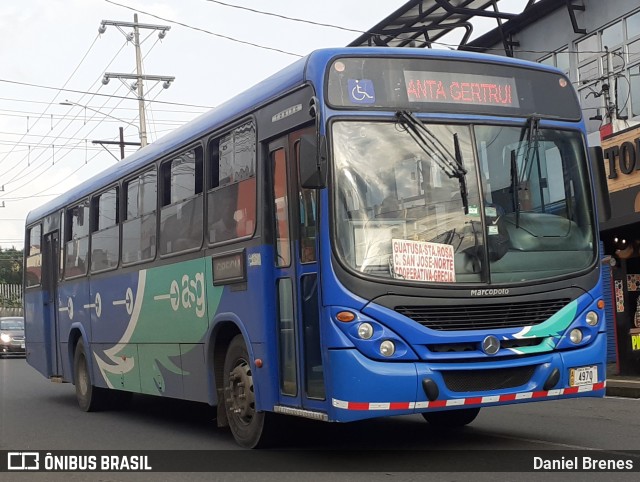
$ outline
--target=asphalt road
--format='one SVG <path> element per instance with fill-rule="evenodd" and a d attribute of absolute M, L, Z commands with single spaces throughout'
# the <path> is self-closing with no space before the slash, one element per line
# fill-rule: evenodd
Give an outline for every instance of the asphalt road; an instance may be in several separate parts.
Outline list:
<path fill-rule="evenodd" d="M 527 457 L 548 451 L 572 451 L 576 454 L 594 454 L 623 459 L 634 459 L 635 467 L 640 471 L 640 400 L 625 398 L 580 399 L 484 408 L 474 423 L 463 429 L 443 433 L 431 427 L 419 415 L 379 419 L 348 424 L 329 424 L 294 418 L 295 424 L 288 424 L 281 448 L 286 451 L 256 453 L 252 451 L 238 450 L 229 431 L 215 428 L 215 411 L 206 405 L 146 396 L 136 396 L 127 410 L 86 413 L 77 409 L 73 385 L 51 383 L 29 366 L 24 359 L 0 359 L 0 450 L 74 450 L 170 450 L 228 451 L 228 459 L 239 465 L 236 473 L 134 474 L 112 473 L 12 474 L 12 480 L 213 480 L 325 480 L 329 477 L 334 480 L 463 480 L 472 476 L 477 480 L 553 480 L 559 477 L 571 480 L 602 480 L 603 476 L 616 480 L 636 480 L 638 473 L 524 473 L 495 472 L 495 457 L 507 458 L 526 450 Z M 412 473 L 398 468 L 400 457 L 408 463 L 407 467 L 424 467 L 425 460 L 454 472 L 470 460 L 478 465 L 478 473 L 428 473 L 428 468 Z M 277 466 L 266 473 L 249 472 L 271 458 Z M 317 472 L 333 465 L 337 470 L 329 474 Z M 432 458 L 434 450 L 445 451 Z M 484 466 L 482 459 L 492 462 Z M 416 463 L 418 456 L 423 465 Z"/>

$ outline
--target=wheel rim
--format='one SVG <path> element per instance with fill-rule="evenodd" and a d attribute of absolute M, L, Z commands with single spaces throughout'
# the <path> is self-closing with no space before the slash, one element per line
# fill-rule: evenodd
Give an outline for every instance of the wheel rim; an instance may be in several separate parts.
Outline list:
<path fill-rule="evenodd" d="M 255 413 L 255 397 L 251 369 L 249 364 L 245 359 L 240 359 L 229 373 L 228 396 L 227 401 L 230 411 L 236 420 L 246 425 L 250 424 L 254 417 Z"/>

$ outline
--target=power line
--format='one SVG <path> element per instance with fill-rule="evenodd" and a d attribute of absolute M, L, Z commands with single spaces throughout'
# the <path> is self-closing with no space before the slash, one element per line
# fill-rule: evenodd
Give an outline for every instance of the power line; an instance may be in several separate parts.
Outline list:
<path fill-rule="evenodd" d="M 17 181 L 35 172 L 35 170 L 44 165 L 48 160 L 47 158 L 43 163 L 35 164 L 37 160 L 41 157 L 44 151 L 40 151 L 33 161 L 33 166 L 35 166 L 31 171 L 21 176 L 32 164 L 29 158 L 30 156 L 30 147 L 29 152 L 20 162 L 24 162 L 25 158 L 28 160 L 27 165 L 17 172 L 12 178 L 4 182 L 7 184 Z M 47 147 L 52 147 L 52 155 L 51 159 L 54 166 L 55 162 L 55 143 L 56 139 L 54 138 L 52 142 L 47 143 Z M 107 67 L 112 64 L 127 44 L 126 40 L 120 48 L 112 58 L 108 64 Z M 73 119 L 68 121 L 66 126 L 60 131 L 59 136 L 67 130 L 71 126 Z M 78 134 L 83 127 L 79 127 L 73 134 L 74 135 Z M 100 77 L 94 81 L 90 88 L 92 88 L 100 79 Z M 58 121 L 52 129 L 57 126 L 63 121 Z M 42 145 L 40 141 L 35 147 Z M 16 192 L 15 188 L 8 192 Z M 42 173 L 49 169 L 46 169 L 38 175 L 42 175 Z M 89 100 L 95 95 L 96 94 L 92 94 Z M 103 87 L 101 83 L 99 89 Z M 58 152 L 62 151 L 59 147 Z M 89 119 L 93 119 L 94 115 Z M 91 131 L 95 130 L 96 126 Z M 77 118 L 79 114 L 75 116 Z M 71 151 L 67 151 L 68 154 Z M 32 179 L 32 180 L 38 177 L 38 176 Z M 19 163 L 15 165 L 16 167 Z M 8 170 L 11 171 L 12 168 Z"/>
<path fill-rule="evenodd" d="M 10 198 L 3 198 L 3 200 L 10 201 L 19 201 L 36 197 L 54 197 L 60 195 L 64 193 L 55 193 L 53 194 L 38 194 L 27 196 L 18 197 Z"/>
<path fill-rule="evenodd" d="M 24 176 L 17 178 L 30 167 L 31 163 L 30 154 L 31 147 L 29 147 L 29 151 L 26 156 L 21 159 L 20 164 L 26 160 L 27 160 L 27 164 L 10 179 L 6 182 L 7 184 L 21 178 L 26 177 Z M 112 64 L 128 43 L 125 41 L 118 51 L 114 55 L 108 64 L 107 67 Z M 55 139 L 51 142 L 47 143 L 47 147 L 52 146 L 52 151 L 53 163 L 55 163 Z M 62 128 L 58 135 L 60 136 L 71 126 L 73 119 L 67 122 L 66 126 Z M 44 151 L 40 151 L 38 155 L 33 159 L 34 167 L 36 162 L 42 155 Z M 52 128 L 52 130 L 59 125 L 63 121 L 58 121 Z M 91 88 L 99 81 L 98 77 L 90 87 Z M 75 131 L 73 135 L 78 134 L 82 128 L 82 127 Z M 42 141 L 37 143 L 36 147 L 42 145 Z M 35 167 L 31 171 L 31 173 L 35 171 Z M 103 86 L 101 83 L 99 89 Z M 15 166 L 19 166 L 18 162 Z M 77 118 L 79 114 L 75 116 Z"/>
<path fill-rule="evenodd" d="M 56 152 L 54 143 L 56 139 L 50 143 L 52 150 L 52 156 L 47 159 L 43 162 L 39 164 L 30 171 L 20 176 L 29 167 L 29 163 L 12 178 L 8 181 L 4 181 L 7 184 L 18 181 L 23 178 L 32 174 L 38 169 L 43 166 L 48 160 L 52 160 L 52 162 L 49 166 L 34 177 L 33 177 L 26 183 L 24 183 L 18 187 L 13 189 L 8 193 L 13 193 L 26 186 L 31 181 L 41 176 L 55 165 L 55 156 Z M 68 143 L 62 146 L 58 146 L 58 154 L 63 150 L 67 151 L 58 162 L 66 157 L 70 153 L 72 148 L 68 148 Z M 122 46 L 107 65 L 107 69 L 128 43 L 127 39 Z M 78 116 L 77 114 L 72 120 L 68 121 L 67 126 L 63 128 L 60 134 L 65 131 Z M 115 106 L 105 115 L 109 116 L 109 113 L 113 111 L 126 97 L 121 99 L 119 103 Z M 43 149 L 34 160 L 34 162 L 38 160 L 45 151 Z M 95 93 L 91 93 L 89 100 L 90 100 L 95 96 L 99 94 Z M 93 132 L 100 124 L 100 123 L 89 131 L 89 133 Z M 74 135 L 78 133 L 84 127 L 81 127 L 75 131 Z M 87 144 L 85 138 L 85 152 L 88 152 Z M 95 112 L 89 119 L 90 122 L 96 115 Z M 102 76 L 98 78 L 90 88 L 100 80 Z M 99 108 L 101 109 L 105 107 L 108 100 Z M 155 43 L 147 53 L 147 56 L 156 44 Z M 95 109 L 96 113 L 102 114 L 99 109 Z M 77 148 L 78 144 L 77 142 L 73 148 Z M 121 85 L 116 91 L 116 92 L 123 87 Z M 102 88 L 104 84 L 100 84 L 100 88 Z M 87 120 L 85 119 L 84 125 L 86 125 Z M 85 164 L 87 163 L 87 159 L 85 159 Z M 38 145 L 42 145 L 41 141 Z M 96 156 L 102 152 L 101 150 Z M 56 126 L 60 123 L 59 121 Z M 76 103 L 76 105 L 81 105 Z M 22 161 L 24 161 L 23 157 Z"/>
<path fill-rule="evenodd" d="M 8 101 L 13 102 L 32 103 L 37 104 L 45 104 L 49 105 L 50 102 L 11 98 L 4 97 L 0 97 L 0 100 Z M 201 114 L 203 111 L 192 111 L 176 110 L 160 109 L 156 109 L 156 112 L 182 113 L 197 114 Z M 137 111 L 139 109 L 135 108 L 123 107 L 118 107 L 118 110 L 133 110 Z M 207 110 L 210 108 L 202 105 L 199 109 Z M 87 107 L 95 107 L 93 106 L 87 105 Z M 15 111 L 18 112 L 26 112 L 24 111 Z"/>
<path fill-rule="evenodd" d="M 30 117 L 36 115 L 40 115 L 40 112 L 9 109 L 0 109 L 0 116 L 15 117 Z M 49 114 L 55 119 L 61 119 L 71 117 L 66 114 Z M 172 122 L 175 118 L 160 119 L 160 121 L 168 122 Z M 158 110 L 153 109 L 157 112 L 161 112 L 165 113 L 169 112 L 174 113 L 176 112 L 158 109 Z M 191 111 L 190 114 L 201 114 L 202 112 Z M 94 108 L 88 105 L 84 106 L 89 110 L 93 110 L 91 109 Z M 121 107 L 116 110 L 123 110 Z M 137 116 L 135 118 L 127 120 L 135 120 Z M 106 122 L 109 119 L 105 119 Z"/>
<path fill-rule="evenodd" d="M 67 92 L 100 97 L 106 97 L 114 99 L 137 100 L 130 97 L 113 95 L 107 94 L 95 93 L 87 91 L 83 91 L 49 86 L 5 79 L 0 78 L 0 82 L 44 89 L 60 91 L 61 92 Z M 154 102 L 158 104 L 171 105 L 208 109 L 212 109 L 212 106 L 207 106 L 165 101 L 160 101 L 157 100 L 148 102 Z"/>
<path fill-rule="evenodd" d="M 87 57 L 90 52 L 93 48 L 99 37 L 99 34 L 93 41 L 88 49 L 81 59 L 76 67 L 70 75 L 65 82 L 63 86 L 64 88 L 68 84 L 80 67 Z M 54 97 L 45 110 L 35 122 L 36 124 L 40 120 L 60 92 L 59 90 L 58 92 Z M 11 152 L 5 154 L 0 160 L 0 165 L 5 161 L 7 157 Z"/>
<path fill-rule="evenodd" d="M 388 33 L 382 32 L 365 31 L 337 25 L 313 21 L 255 9 L 238 5 L 231 4 L 217 0 L 205 0 L 205 1 L 228 7 L 268 16 L 275 17 L 291 21 L 335 29 L 352 33 L 363 34 L 393 36 Z M 593 51 L 583 50 L 579 51 L 565 50 L 558 52 L 557 50 L 549 51 L 521 50 L 514 50 L 514 52 L 543 54 L 562 53 L 584 53 L 603 54 L 607 52 L 603 50 Z M 476 49 L 484 51 L 494 51 L 503 52 L 504 48 L 494 48 L 476 47 L 467 45 L 464 47 L 472 50 Z M 430 44 L 457 49 L 460 45 L 434 41 L 429 41 Z M 412 37 L 404 37 L 399 35 L 394 37 L 401 40 L 416 40 Z M 124 6 L 110 0 L 104 0 L 110 3 L 126 8 L 133 9 L 130 7 Z M 143 12 L 149 15 L 154 15 Z"/>
<path fill-rule="evenodd" d="M 232 37 L 220 34 L 218 34 L 202 28 L 196 27 L 180 22 L 174 20 L 170 20 L 150 13 L 142 10 L 117 3 L 111 0 L 104 0 L 108 3 L 147 15 L 160 20 L 176 24 L 190 29 L 235 42 L 263 49 L 298 57 L 304 57 L 302 55 L 276 48 L 266 46 L 242 40 Z"/>
<path fill-rule="evenodd" d="M 6 181 L 7 184 L 13 182 L 17 181 L 33 174 L 36 170 L 45 165 L 50 158 L 53 162 L 46 168 L 33 177 L 26 183 L 24 183 L 17 187 L 12 189 L 9 193 L 14 193 L 27 185 L 32 181 L 37 178 L 41 176 L 55 165 L 55 153 L 56 155 L 55 145 L 51 142 L 52 152 L 52 156 L 47 159 L 32 169 L 31 171 L 20 176 L 29 166 L 28 164 L 12 178 L 8 181 Z M 82 147 L 78 147 L 78 142 L 70 148 L 68 143 L 62 146 L 58 146 L 58 153 L 65 149 L 66 153 L 62 157 L 63 160 L 73 149 L 82 149 Z M 115 110 L 122 101 L 128 97 L 123 97 L 120 101 L 116 106 L 112 107 L 108 114 L 104 114 L 99 110 L 105 107 L 108 100 L 98 109 L 92 109 L 98 114 L 109 116 L 109 114 Z M 109 63 L 106 68 L 112 63 L 128 42 L 126 40 L 124 44 Z M 144 57 L 145 59 L 157 44 L 158 42 L 156 41 L 147 52 Z M 91 160 L 103 152 L 99 149 L 97 150 L 100 151 L 90 159 L 85 159 L 85 165 Z M 76 115 L 73 119 L 68 122 L 66 127 L 61 131 L 64 132 L 78 116 Z M 82 165 L 69 175 L 73 175 L 84 166 Z M 93 132 L 98 126 L 101 122 L 88 132 L 90 133 Z M 85 141 L 85 147 L 84 145 L 85 152 L 88 152 L 88 148 L 86 144 L 86 138 Z M 43 149 L 34 161 L 38 159 L 44 151 Z M 90 122 L 97 114 L 93 114 L 89 119 Z M 74 134 L 74 135 L 78 133 L 82 128 L 81 126 Z M 160 91 L 154 98 L 154 99 L 158 97 L 162 91 Z M 123 87 L 121 85 L 116 91 L 116 92 Z M 98 94 L 91 94 L 91 98 Z M 76 103 L 77 106 L 82 107 L 82 105 Z M 85 119 L 84 125 L 86 125 L 87 120 Z M 43 192 L 51 188 L 46 188 Z M 181 125 L 177 123 L 173 125 Z M 100 88 L 104 85 L 103 83 Z M 7 198 L 1 198 L 4 199 L 9 199 Z M 57 162 L 59 163 L 61 159 Z M 39 143 L 38 145 L 43 144 Z"/>
<path fill-rule="evenodd" d="M 205 1 L 218 4 L 224 6 L 237 9 L 251 12 L 263 15 L 270 16 L 287 20 L 297 22 L 336 29 L 360 34 L 370 32 L 362 32 L 361 30 L 344 27 L 326 23 L 317 22 L 309 20 L 297 18 L 255 9 L 227 3 L 215 0 L 205 0 Z"/>
<path fill-rule="evenodd" d="M 64 114 L 54 114 L 50 117 L 53 119 L 58 119 L 61 121 L 71 119 L 73 121 L 81 121 L 85 123 L 93 121 L 95 122 L 116 123 L 121 121 L 114 119 L 99 119 L 94 120 L 93 118 L 86 120 L 78 119 L 78 115 L 73 116 Z M 184 123 L 178 120 L 166 119 L 161 119 L 153 121 L 159 125 L 167 125 L 178 126 Z M 24 114 L 8 114 L 0 111 L 0 117 L 12 117 L 16 118 L 29 119 L 31 116 Z M 28 132 L 26 133 L 17 133 L 14 135 L 21 135 L 35 137 L 33 136 L 52 137 L 44 135 L 34 134 Z M 134 122 L 136 118 L 129 120 L 123 118 L 122 120 L 129 122 Z"/>

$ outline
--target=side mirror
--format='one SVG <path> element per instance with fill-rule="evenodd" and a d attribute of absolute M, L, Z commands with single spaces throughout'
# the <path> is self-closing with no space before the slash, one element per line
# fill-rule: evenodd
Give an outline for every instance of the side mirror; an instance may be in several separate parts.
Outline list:
<path fill-rule="evenodd" d="M 606 173 L 604 164 L 603 149 L 599 146 L 589 148 L 589 157 L 593 169 L 594 185 L 594 190 L 599 222 L 605 222 L 611 218 L 611 207 Z"/>
<path fill-rule="evenodd" d="M 299 161 L 300 181 L 302 188 L 319 189 L 326 187 L 327 165 L 327 160 L 326 137 L 320 136 L 320 147 L 315 136 L 309 135 L 303 135 L 300 140 L 300 157 Z"/>

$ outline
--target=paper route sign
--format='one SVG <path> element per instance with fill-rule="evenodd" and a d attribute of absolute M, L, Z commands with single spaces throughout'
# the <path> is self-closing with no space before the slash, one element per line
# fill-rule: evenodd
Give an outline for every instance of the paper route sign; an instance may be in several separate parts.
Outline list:
<path fill-rule="evenodd" d="M 454 248 L 450 245 L 428 242 L 399 239 L 392 239 L 393 272 L 395 278 L 415 281 L 438 282 L 455 282 Z"/>

